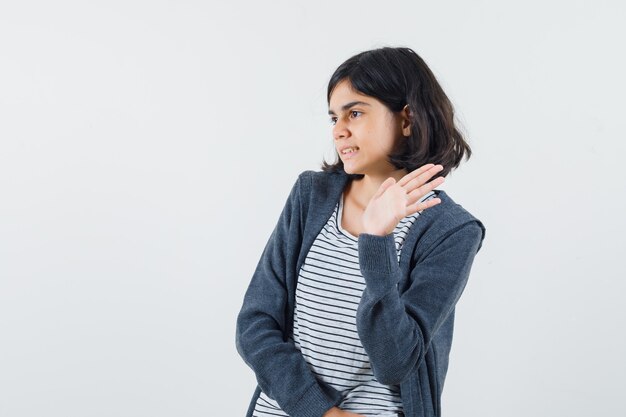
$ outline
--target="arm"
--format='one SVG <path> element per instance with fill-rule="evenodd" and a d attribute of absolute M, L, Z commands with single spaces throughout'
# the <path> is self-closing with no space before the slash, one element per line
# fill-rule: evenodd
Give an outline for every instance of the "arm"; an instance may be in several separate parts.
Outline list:
<path fill-rule="evenodd" d="M 317 380 L 300 352 L 291 341 L 285 341 L 284 332 L 286 325 L 287 300 L 288 296 L 285 280 L 287 268 L 295 268 L 296 260 L 299 250 L 293 245 L 301 241 L 300 230 L 300 184 L 303 180 L 301 173 L 291 191 L 277 223 L 264 249 L 245 295 L 243 305 L 237 319 L 236 332 L 236 347 L 238 352 L 249 367 L 254 371 L 258 383 L 263 392 L 275 400 L 286 413 L 293 417 L 319 417 L 341 401 L 342 397 L 340 393 L 329 385 Z"/>
<path fill-rule="evenodd" d="M 484 236 L 481 226 L 473 220 L 462 225 L 434 244 L 426 257 L 414 266 L 410 273 L 410 286 L 401 296 L 396 285 L 402 274 L 398 264 L 393 232 L 384 236 L 365 234 L 359 236 L 359 260 L 366 285 L 357 313 L 357 328 L 362 344 L 370 359 L 373 372 L 379 382 L 389 385 L 401 383 L 424 359 L 426 350 L 433 336 L 454 308 L 466 284 L 475 255 L 480 248 Z"/>

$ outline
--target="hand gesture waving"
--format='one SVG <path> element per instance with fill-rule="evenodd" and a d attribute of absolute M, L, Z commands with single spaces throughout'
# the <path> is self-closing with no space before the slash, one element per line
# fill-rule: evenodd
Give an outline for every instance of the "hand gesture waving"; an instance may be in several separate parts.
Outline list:
<path fill-rule="evenodd" d="M 369 202 L 363 214 L 364 233 L 383 236 L 392 233 L 399 222 L 405 217 L 440 203 L 440 199 L 436 198 L 423 202 L 418 201 L 426 194 L 444 182 L 444 177 L 439 177 L 428 183 L 426 182 L 443 169 L 442 165 L 427 164 L 403 176 L 398 182 L 392 177 L 385 180 Z"/>

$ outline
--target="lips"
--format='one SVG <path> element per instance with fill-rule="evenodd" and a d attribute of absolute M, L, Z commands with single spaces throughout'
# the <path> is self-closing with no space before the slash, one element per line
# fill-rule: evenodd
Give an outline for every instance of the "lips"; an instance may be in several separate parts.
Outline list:
<path fill-rule="evenodd" d="M 344 154 L 343 153 L 346 149 L 353 148 L 354 151 L 356 151 L 360 148 L 359 147 L 352 145 L 346 145 L 341 147 L 340 147 L 338 151 L 340 154 Z"/>
<path fill-rule="evenodd" d="M 358 153 L 359 148 L 357 147 L 352 147 L 346 146 L 348 147 L 343 147 L 340 152 L 341 157 L 344 159 L 349 159 L 351 158 Z M 344 151 L 348 149 L 352 149 L 351 151 L 345 152 Z"/>

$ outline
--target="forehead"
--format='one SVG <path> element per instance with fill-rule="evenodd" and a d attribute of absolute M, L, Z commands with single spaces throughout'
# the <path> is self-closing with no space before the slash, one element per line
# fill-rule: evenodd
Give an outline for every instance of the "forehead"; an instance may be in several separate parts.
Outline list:
<path fill-rule="evenodd" d="M 350 108 L 357 105 L 361 105 L 367 107 L 374 107 L 377 100 L 369 96 L 360 93 L 352 88 L 351 84 L 347 81 L 343 80 L 335 86 L 331 94 L 329 102 L 329 114 L 337 114 Z"/>

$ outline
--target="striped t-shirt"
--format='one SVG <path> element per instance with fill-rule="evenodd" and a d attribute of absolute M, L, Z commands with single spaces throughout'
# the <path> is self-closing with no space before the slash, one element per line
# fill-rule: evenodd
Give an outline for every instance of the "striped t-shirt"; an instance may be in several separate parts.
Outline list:
<path fill-rule="evenodd" d="M 343 410 L 368 416 L 385 417 L 401 417 L 403 408 L 398 385 L 380 384 L 373 375 L 368 356 L 360 342 L 356 327 L 356 312 L 366 283 L 361 275 L 358 258 L 358 238 L 340 227 L 343 208 L 343 193 L 333 213 L 314 241 L 299 272 L 296 294 L 293 334 L 291 338 L 317 378 L 329 384 L 342 393 L 344 400 L 337 406 Z M 265 417 L 288 416 L 272 398 L 261 392 L 253 412 L 253 417 Z M 419 215 L 419 212 L 401 219 L 394 231 L 398 262 L 405 238 L 411 226 Z M 437 197 L 432 190 L 420 200 L 424 201 Z"/>

